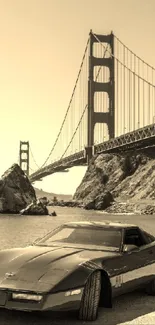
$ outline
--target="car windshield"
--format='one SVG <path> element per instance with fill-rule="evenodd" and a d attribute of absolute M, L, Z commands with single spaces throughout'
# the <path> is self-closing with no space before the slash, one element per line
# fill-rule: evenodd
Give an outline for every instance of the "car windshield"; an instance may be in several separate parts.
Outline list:
<path fill-rule="evenodd" d="M 96 246 L 104 246 L 113 248 L 118 249 L 120 249 L 121 243 L 121 230 L 117 229 L 104 228 L 78 227 L 69 227 L 65 226 L 67 227 L 62 227 L 49 234 L 42 239 L 36 244 L 46 246 L 51 246 L 55 243 L 71 244 L 81 246 L 81 245 Z"/>

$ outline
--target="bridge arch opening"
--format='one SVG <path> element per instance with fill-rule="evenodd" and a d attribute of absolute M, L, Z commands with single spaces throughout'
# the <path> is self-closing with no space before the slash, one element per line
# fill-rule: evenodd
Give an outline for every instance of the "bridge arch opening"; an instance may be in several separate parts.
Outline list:
<path fill-rule="evenodd" d="M 94 112 L 109 112 L 109 98 L 108 93 L 104 92 L 95 92 L 94 97 Z"/>
<path fill-rule="evenodd" d="M 109 82 L 110 78 L 110 72 L 109 67 L 103 66 L 95 66 L 94 69 L 94 81 L 99 82 Z"/>
<path fill-rule="evenodd" d="M 104 58 L 102 57 L 109 58 L 111 57 L 111 47 L 109 43 L 103 42 L 95 42 L 93 45 L 93 56 L 99 58 Z M 105 51 L 106 49 L 106 53 Z"/>
<path fill-rule="evenodd" d="M 108 125 L 104 123 L 105 124 L 101 123 L 96 123 L 94 129 L 94 145 L 97 144 L 104 142 L 109 140 L 109 136 Z"/>

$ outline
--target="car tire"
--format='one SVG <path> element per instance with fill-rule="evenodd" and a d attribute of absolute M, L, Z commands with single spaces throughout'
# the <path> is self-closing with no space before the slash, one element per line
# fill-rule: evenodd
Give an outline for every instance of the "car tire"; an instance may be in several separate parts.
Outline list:
<path fill-rule="evenodd" d="M 149 282 L 146 288 L 146 291 L 148 295 L 150 295 L 155 296 L 155 280 L 151 280 L 153 281 Z"/>
<path fill-rule="evenodd" d="M 89 276 L 87 281 L 85 285 L 81 301 L 81 303 L 79 311 L 79 317 L 77 317 L 81 320 L 88 321 L 95 321 L 98 315 L 98 310 L 100 297 L 101 287 L 101 272 L 99 271 L 95 271 Z"/>

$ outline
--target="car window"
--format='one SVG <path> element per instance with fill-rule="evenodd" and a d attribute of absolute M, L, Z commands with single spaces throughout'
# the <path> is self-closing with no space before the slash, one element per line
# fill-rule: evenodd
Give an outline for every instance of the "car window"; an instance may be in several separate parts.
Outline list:
<path fill-rule="evenodd" d="M 142 231 L 142 233 L 145 239 L 147 244 L 152 243 L 154 240 L 155 242 L 155 237 L 153 235 L 146 233 L 148 232 Z"/>
<path fill-rule="evenodd" d="M 44 244 L 48 246 L 52 245 L 55 242 L 78 244 L 88 245 L 103 246 L 115 248 L 120 249 L 121 245 L 122 233 L 122 231 L 118 229 L 114 229 L 108 228 L 107 229 L 91 227 L 62 227 L 52 234 L 47 235 L 43 240 L 39 241 L 39 244 Z"/>
<path fill-rule="evenodd" d="M 124 240 L 123 244 L 126 245 L 134 245 L 138 247 L 148 244 L 147 243 L 145 239 L 141 234 L 141 233 L 138 228 L 130 228 L 125 230 Z"/>

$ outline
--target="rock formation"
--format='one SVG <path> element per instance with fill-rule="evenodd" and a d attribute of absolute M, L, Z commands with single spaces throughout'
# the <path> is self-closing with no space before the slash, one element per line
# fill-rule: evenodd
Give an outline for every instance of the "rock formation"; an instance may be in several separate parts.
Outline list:
<path fill-rule="evenodd" d="M 151 149 L 145 149 L 140 151 L 120 154 L 102 154 L 92 158 L 85 175 L 80 185 L 77 189 L 73 198 L 76 201 L 83 202 L 83 206 L 88 209 L 106 209 L 109 205 L 108 212 L 113 211 L 116 204 L 112 203 L 113 199 L 120 202 L 128 200 L 133 200 L 136 202 L 143 199 L 155 199 L 155 152 Z"/>
<path fill-rule="evenodd" d="M 48 206 L 53 206 L 68 207 L 83 207 L 82 201 L 81 203 L 78 201 L 73 200 L 67 201 L 62 200 L 60 201 L 54 202 L 52 201 L 48 203 Z"/>
<path fill-rule="evenodd" d="M 14 164 L 3 174 L 0 180 L 0 213 L 17 213 L 22 209 L 26 207 L 29 203 L 36 199 L 35 191 L 34 190 L 28 178 L 25 174 L 17 164 Z"/>
<path fill-rule="evenodd" d="M 39 200 L 34 200 L 33 202 L 29 204 L 26 208 L 21 210 L 20 213 L 22 215 L 48 215 L 49 213 L 47 208 L 45 204 L 44 204 Z"/>
<path fill-rule="evenodd" d="M 54 211 L 49 214 L 51 216 L 57 216 L 56 212 Z"/>
<path fill-rule="evenodd" d="M 39 200 L 40 201 L 45 205 L 47 206 L 49 203 L 49 199 L 48 201 L 47 197 L 42 197 L 38 198 Z"/>

